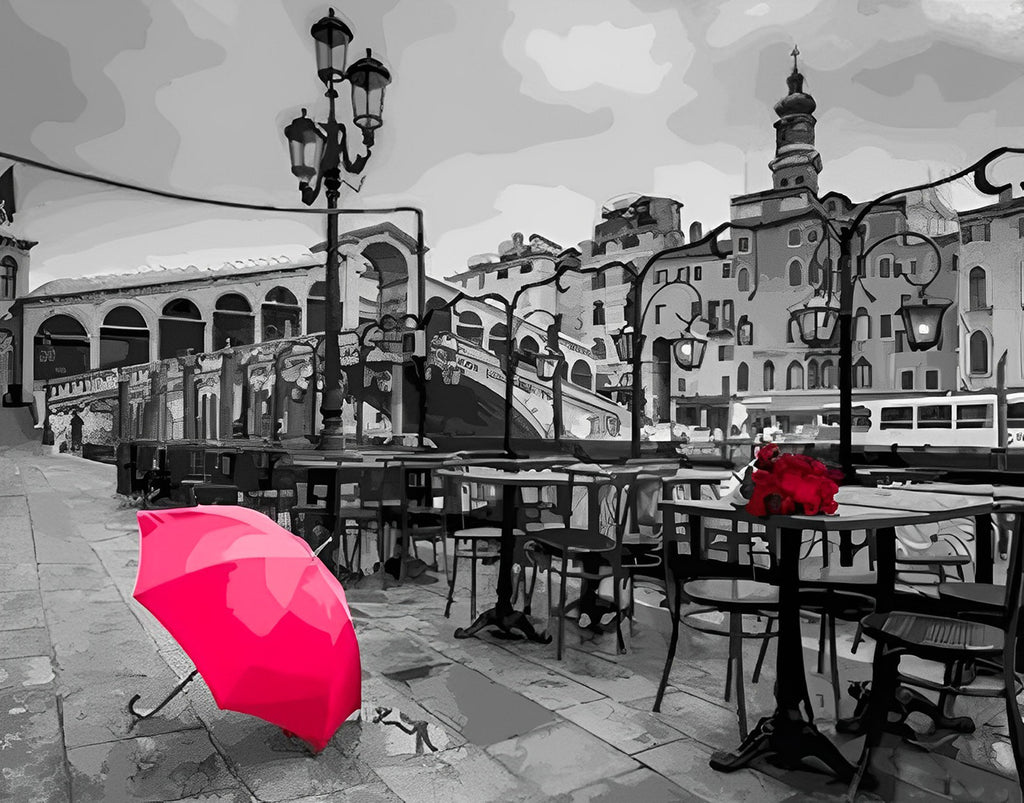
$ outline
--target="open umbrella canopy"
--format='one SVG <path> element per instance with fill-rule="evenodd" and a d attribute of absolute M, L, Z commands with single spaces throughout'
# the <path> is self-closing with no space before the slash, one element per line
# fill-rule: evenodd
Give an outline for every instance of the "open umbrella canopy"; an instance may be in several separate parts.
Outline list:
<path fill-rule="evenodd" d="M 140 554 L 134 597 L 161 622 L 191 658 L 221 708 L 258 716 L 305 740 L 319 753 L 343 721 L 361 706 L 361 667 L 357 641 L 342 587 L 306 543 L 255 510 L 235 506 L 204 506 L 139 512 Z"/>

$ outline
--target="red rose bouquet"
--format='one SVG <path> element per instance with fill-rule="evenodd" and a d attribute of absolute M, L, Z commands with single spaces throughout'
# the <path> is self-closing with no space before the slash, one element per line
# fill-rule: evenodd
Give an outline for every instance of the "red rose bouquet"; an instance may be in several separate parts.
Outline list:
<path fill-rule="evenodd" d="M 775 514 L 799 514 L 814 515 L 819 513 L 832 514 L 838 509 L 834 496 L 838 491 L 837 481 L 842 479 L 842 473 L 806 455 L 782 453 L 776 444 L 770 442 L 758 450 L 750 478 L 750 494 L 745 509 L 755 516 L 765 516 Z"/>

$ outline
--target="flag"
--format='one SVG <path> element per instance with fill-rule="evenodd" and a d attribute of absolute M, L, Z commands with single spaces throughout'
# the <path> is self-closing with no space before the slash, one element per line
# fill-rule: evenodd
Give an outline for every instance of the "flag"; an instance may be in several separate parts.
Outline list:
<path fill-rule="evenodd" d="M 16 211 L 14 183 L 14 165 L 11 165 L 0 177 L 0 223 L 4 224 L 13 222 L 13 218 Z"/>

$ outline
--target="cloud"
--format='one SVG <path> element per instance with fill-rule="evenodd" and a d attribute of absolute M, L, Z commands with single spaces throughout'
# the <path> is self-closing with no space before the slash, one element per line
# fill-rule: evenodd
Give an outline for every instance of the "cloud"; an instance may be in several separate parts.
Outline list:
<path fill-rule="evenodd" d="M 596 85 L 603 85 L 616 90 L 637 94 L 649 94 L 656 91 L 671 68 L 670 64 L 656 64 L 651 55 L 656 33 L 653 24 L 629 28 L 620 28 L 607 22 L 596 25 L 578 25 L 571 28 L 564 37 L 547 30 L 534 30 L 526 38 L 525 51 L 541 68 L 551 86 L 560 91 L 580 91 Z"/>

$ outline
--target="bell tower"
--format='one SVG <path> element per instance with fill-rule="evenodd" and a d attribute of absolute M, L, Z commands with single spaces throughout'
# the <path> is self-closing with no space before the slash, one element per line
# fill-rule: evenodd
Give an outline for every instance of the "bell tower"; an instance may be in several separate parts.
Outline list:
<path fill-rule="evenodd" d="M 774 124 L 776 131 L 776 154 L 769 164 L 773 177 L 773 188 L 778 189 L 805 186 L 817 196 L 818 190 L 818 175 L 822 169 L 821 157 L 815 148 L 815 130 L 816 120 L 813 114 L 816 108 L 816 103 L 812 96 L 803 91 L 804 76 L 799 72 L 797 60 L 800 51 L 795 46 L 791 54 L 793 58 L 793 69 L 787 80 L 789 93 L 775 105 L 774 109 L 779 118 Z"/>

